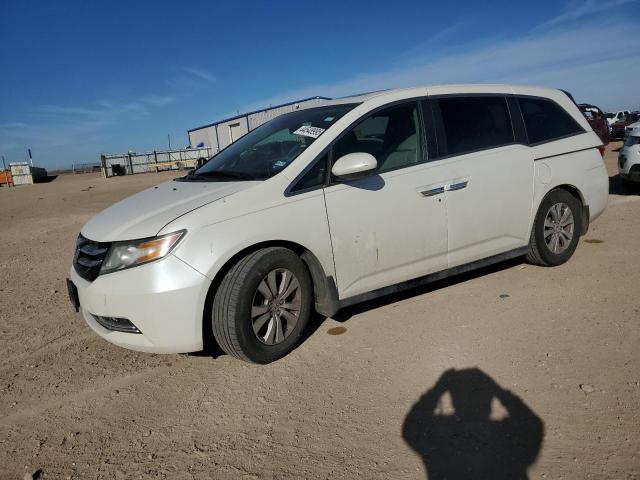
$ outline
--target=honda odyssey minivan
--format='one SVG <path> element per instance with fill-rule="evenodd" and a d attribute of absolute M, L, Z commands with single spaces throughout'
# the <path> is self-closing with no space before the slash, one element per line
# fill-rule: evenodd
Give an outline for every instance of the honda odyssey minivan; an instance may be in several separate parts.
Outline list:
<path fill-rule="evenodd" d="M 167 353 L 199 351 L 211 336 L 225 352 L 249 362 L 268 363 L 288 354 L 299 341 L 313 310 L 329 317 L 342 307 L 520 255 L 535 265 L 556 266 L 569 260 L 592 221 L 606 209 L 609 182 L 602 159 L 603 145 L 568 94 L 554 89 L 501 85 L 457 85 L 392 90 L 330 101 L 323 105 L 282 115 L 246 134 L 187 175 L 135 194 L 98 214 L 83 227 L 78 238 L 68 285 L 72 301 L 96 334 L 117 345 L 141 351 Z"/>

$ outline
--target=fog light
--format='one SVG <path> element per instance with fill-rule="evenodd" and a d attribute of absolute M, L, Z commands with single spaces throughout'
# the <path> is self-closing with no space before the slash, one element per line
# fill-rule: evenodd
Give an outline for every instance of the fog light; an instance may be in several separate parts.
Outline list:
<path fill-rule="evenodd" d="M 141 334 L 141 331 L 130 321 L 128 319 L 116 317 L 99 316 L 97 315 L 91 314 L 94 319 L 103 327 L 108 330 L 117 331 L 128 333 Z"/>

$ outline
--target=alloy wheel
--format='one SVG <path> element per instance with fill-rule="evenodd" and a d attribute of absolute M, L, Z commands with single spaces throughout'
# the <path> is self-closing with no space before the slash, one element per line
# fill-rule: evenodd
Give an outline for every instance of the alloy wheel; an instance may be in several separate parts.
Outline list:
<path fill-rule="evenodd" d="M 556 203 L 550 208 L 545 217 L 544 226 L 544 241 L 551 252 L 555 254 L 559 254 L 565 251 L 570 245 L 574 235 L 575 222 L 572 211 L 568 205 L 564 203 Z"/>
<path fill-rule="evenodd" d="M 299 281 L 293 273 L 286 269 L 274 269 L 267 274 L 258 285 L 252 302 L 251 319 L 254 333 L 261 342 L 268 345 L 275 345 L 280 343 L 290 336 L 298 321 L 302 304 L 301 299 L 302 292 Z"/>

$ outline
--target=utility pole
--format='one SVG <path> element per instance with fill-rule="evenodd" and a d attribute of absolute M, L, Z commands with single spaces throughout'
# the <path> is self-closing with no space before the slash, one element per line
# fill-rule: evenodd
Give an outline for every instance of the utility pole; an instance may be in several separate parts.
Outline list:
<path fill-rule="evenodd" d="M 2 155 L 3 171 L 4 169 L 5 176 L 5 180 L 7 187 L 10 186 L 9 181 L 9 174 L 7 171 L 6 166 L 5 159 L 4 155 Z"/>
<path fill-rule="evenodd" d="M 170 134 L 167 134 L 168 140 L 169 150 L 171 150 L 171 143 Z"/>

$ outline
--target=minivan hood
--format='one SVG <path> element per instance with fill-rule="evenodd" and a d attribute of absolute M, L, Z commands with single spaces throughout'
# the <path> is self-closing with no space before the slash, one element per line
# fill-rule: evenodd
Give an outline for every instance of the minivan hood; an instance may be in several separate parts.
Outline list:
<path fill-rule="evenodd" d="M 247 181 L 233 182 L 182 182 L 170 181 L 138 193 L 114 204 L 91 219 L 82 229 L 82 235 L 86 238 L 101 242 L 138 239 L 154 236 L 166 225 L 180 216 L 200 207 L 247 188 L 260 182 Z"/>

